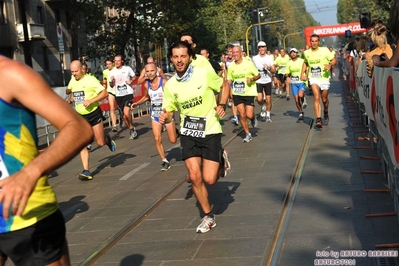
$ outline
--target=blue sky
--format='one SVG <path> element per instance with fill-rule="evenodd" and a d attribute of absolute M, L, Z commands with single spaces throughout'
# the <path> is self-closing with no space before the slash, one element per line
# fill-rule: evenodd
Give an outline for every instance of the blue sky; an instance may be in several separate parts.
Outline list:
<path fill-rule="evenodd" d="M 322 26 L 338 24 L 336 19 L 337 7 L 338 0 L 304 0 L 306 8 L 307 11 L 312 15 L 315 20 L 319 22 Z"/>

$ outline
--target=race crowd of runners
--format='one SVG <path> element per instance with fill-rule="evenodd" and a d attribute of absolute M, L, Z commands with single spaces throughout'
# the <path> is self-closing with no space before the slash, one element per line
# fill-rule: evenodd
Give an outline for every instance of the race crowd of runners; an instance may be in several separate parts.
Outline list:
<path fill-rule="evenodd" d="M 236 125 L 241 125 L 245 134 L 243 142 L 253 141 L 249 126 L 258 127 L 258 116 L 271 124 L 272 92 L 289 100 L 294 97 L 299 120 L 303 120 L 307 104 L 305 96 L 306 88 L 310 88 L 314 102 L 315 127 L 320 128 L 329 123 L 328 93 L 337 60 L 333 50 L 320 46 L 320 37 L 314 34 L 310 37 L 308 49 L 296 49 L 268 51 L 265 41 L 257 42 L 258 54 L 251 58 L 244 53 L 240 45 L 228 44 L 219 64 L 210 59 L 208 49 L 202 49 L 200 54 L 195 54 L 196 40 L 191 33 L 183 33 L 178 41 L 169 47 L 168 56 L 176 72 L 168 79 L 152 58 L 148 58 L 147 64 L 142 71 L 136 74 L 130 67 L 124 66 L 123 55 L 108 58 L 101 82 L 87 72 L 87 66 L 79 61 L 71 62 L 70 69 L 72 77 L 67 87 L 68 104 L 52 90 L 40 75 L 24 64 L 0 55 L 0 188 L 0 266 L 4 266 L 9 258 L 15 265 L 70 265 L 64 217 L 58 205 L 54 190 L 49 184 L 48 175 L 80 153 L 83 169 L 79 176 L 82 181 L 93 179 L 89 165 L 90 158 L 89 145 L 95 140 L 99 146 L 106 146 L 114 153 L 117 145 L 110 135 L 104 132 L 103 116 L 98 103 L 108 97 L 110 105 L 111 132 L 121 131 L 122 122 L 117 124 L 114 109 L 118 109 L 123 125 L 129 129 L 129 138 L 134 140 L 137 136 L 131 111 L 139 104 L 150 101 L 150 118 L 156 148 L 162 162 L 161 171 L 168 171 L 171 166 L 165 155 L 161 134 L 166 130 L 170 143 L 176 143 L 179 137 L 184 162 L 187 169 L 186 181 L 191 183 L 192 190 L 203 213 L 201 221 L 196 229 L 196 233 L 206 233 L 217 225 L 208 196 L 207 184 L 212 185 L 232 171 L 228 153 L 221 145 L 222 126 L 219 120 L 225 116 L 226 106 L 231 106 L 233 114 L 231 122 Z M 399 0 L 395 0 L 391 8 L 389 29 L 395 40 L 394 50 L 387 46 L 384 25 L 376 24 L 370 34 L 370 39 L 359 37 L 358 45 L 347 43 L 339 57 L 345 77 L 347 55 L 355 54 L 360 60 L 368 60 L 367 71 L 372 74 L 373 66 L 384 67 L 398 66 L 399 61 L 398 24 Z M 40 115 L 59 130 L 58 136 L 45 151 L 39 153 L 38 148 L 35 114 Z M 133 103 L 133 82 L 144 83 L 145 92 L 142 98 Z M 176 126 L 177 111 L 180 115 L 180 125 Z M 260 110 L 259 116 L 255 111 L 257 104 Z M 74 104 L 73 110 L 68 102 Z"/>

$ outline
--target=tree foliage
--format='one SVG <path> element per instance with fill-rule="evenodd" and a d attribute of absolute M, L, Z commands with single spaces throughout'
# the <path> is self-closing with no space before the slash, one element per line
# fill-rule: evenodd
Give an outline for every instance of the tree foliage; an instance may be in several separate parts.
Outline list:
<path fill-rule="evenodd" d="M 337 9 L 337 21 L 340 23 L 347 23 L 359 21 L 359 14 L 362 13 L 369 12 L 371 16 L 371 20 L 379 19 L 386 23 L 389 17 L 389 10 L 391 5 L 394 1 L 380 0 L 371 1 L 369 0 L 338 0 Z"/>
<path fill-rule="evenodd" d="M 197 38 L 197 47 L 206 48 L 213 54 L 219 54 L 223 51 L 226 44 L 233 42 L 239 42 L 245 46 L 246 32 L 250 25 L 258 23 L 258 7 L 267 8 L 268 13 L 261 17 L 262 22 L 284 19 L 284 24 L 273 24 L 262 26 L 262 37 L 268 44 L 269 49 L 283 45 L 286 35 L 295 32 L 303 32 L 305 27 L 317 25 L 313 18 L 306 10 L 303 0 L 174 0 L 137 0 L 133 1 L 125 0 L 91 0 L 89 4 L 95 12 L 90 12 L 86 15 L 87 31 L 90 38 L 86 52 L 89 58 L 103 58 L 108 55 L 113 55 L 119 53 L 131 56 L 135 55 L 138 62 L 143 59 L 138 55 L 152 52 L 155 44 L 163 44 L 165 39 L 170 43 L 177 40 L 181 32 L 192 31 Z M 287 45 L 301 48 L 306 43 L 302 35 L 298 34 L 286 38 Z M 118 12 L 114 14 L 105 14 L 101 11 L 107 8 L 112 8 Z M 250 40 L 254 38 L 250 30 L 248 36 Z"/>

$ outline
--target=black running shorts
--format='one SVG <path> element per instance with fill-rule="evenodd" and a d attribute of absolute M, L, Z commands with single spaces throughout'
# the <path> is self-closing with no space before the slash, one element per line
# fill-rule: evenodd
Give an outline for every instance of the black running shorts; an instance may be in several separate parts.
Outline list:
<path fill-rule="evenodd" d="M 243 96 L 233 95 L 233 101 L 235 106 L 238 106 L 239 104 L 243 104 L 247 106 L 254 106 L 254 102 L 255 96 Z"/>
<path fill-rule="evenodd" d="M 124 96 L 119 97 L 115 97 L 118 107 L 122 114 L 123 114 L 123 111 L 124 107 L 128 107 L 130 108 L 133 102 L 133 94 L 129 94 Z"/>
<path fill-rule="evenodd" d="M 66 235 L 65 222 L 63 216 L 60 210 L 58 210 L 44 219 L 29 227 L 23 229 L 2 234 L 0 234 L 0 256 L 11 259 L 15 265 L 21 266 L 40 265 L 46 265 L 51 263 L 60 259 L 62 255 L 63 248 L 66 242 L 65 233 Z"/>
<path fill-rule="evenodd" d="M 277 77 L 280 82 L 284 84 L 286 80 L 286 78 L 285 74 L 277 74 Z"/>
<path fill-rule="evenodd" d="M 270 81 L 269 83 L 263 84 L 257 83 L 257 92 L 259 93 L 263 93 L 264 91 L 266 95 L 271 95 L 271 91 L 272 87 Z"/>
<path fill-rule="evenodd" d="M 199 138 L 191 137 L 183 135 L 180 135 L 180 141 L 182 149 L 182 159 L 185 160 L 192 157 L 201 157 L 205 159 L 221 163 L 222 154 L 221 133 L 217 134 L 212 134 L 208 135 L 204 138 Z"/>
<path fill-rule="evenodd" d="M 82 116 L 92 127 L 102 122 L 103 120 L 103 116 L 100 108 L 97 108 L 97 109 L 90 113 Z"/>

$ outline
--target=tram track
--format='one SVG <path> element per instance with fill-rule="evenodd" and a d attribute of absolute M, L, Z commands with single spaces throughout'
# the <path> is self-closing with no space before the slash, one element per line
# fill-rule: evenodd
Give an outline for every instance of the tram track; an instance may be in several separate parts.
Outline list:
<path fill-rule="evenodd" d="M 282 211 L 279 218 L 271 246 L 265 262 L 263 265 L 274 266 L 279 264 L 279 260 L 283 250 L 284 240 L 285 234 L 291 214 L 295 199 L 302 176 L 303 169 L 305 164 L 311 141 L 314 130 L 313 125 L 314 118 L 312 118 L 309 125 L 309 129 L 306 135 L 304 143 L 294 169 L 292 177 L 286 194 L 283 201 L 283 206 Z"/>
<path fill-rule="evenodd" d="M 313 131 L 313 123 L 314 119 L 311 119 L 308 132 L 305 137 L 305 140 L 295 165 L 292 176 L 288 185 L 283 202 L 283 206 L 270 247 L 265 250 L 264 262 L 263 265 L 277 265 L 283 249 L 284 236 L 288 223 L 301 177 L 302 172 L 306 159 Z M 77 265 L 93 265 L 115 246 L 128 234 L 133 230 L 144 220 L 167 200 L 175 192 L 186 183 L 185 178 L 183 177 L 174 184 L 162 195 L 155 200 L 146 208 L 142 212 L 138 214 L 129 221 L 124 226 L 96 248 L 88 257 Z M 237 139 L 243 131 L 241 128 L 236 134 L 226 141 L 224 142 L 223 147 L 225 148 L 236 139 Z M 74 176 L 53 185 L 56 186 L 75 178 Z M 272 103 L 275 104 L 284 97 L 280 96 Z M 110 160 L 117 160 L 124 154 L 120 154 Z M 102 163 L 98 163 L 97 165 L 92 166 L 96 167 Z M 133 148 L 137 149 L 137 145 Z M 144 143 L 139 144 L 144 146 Z"/>

